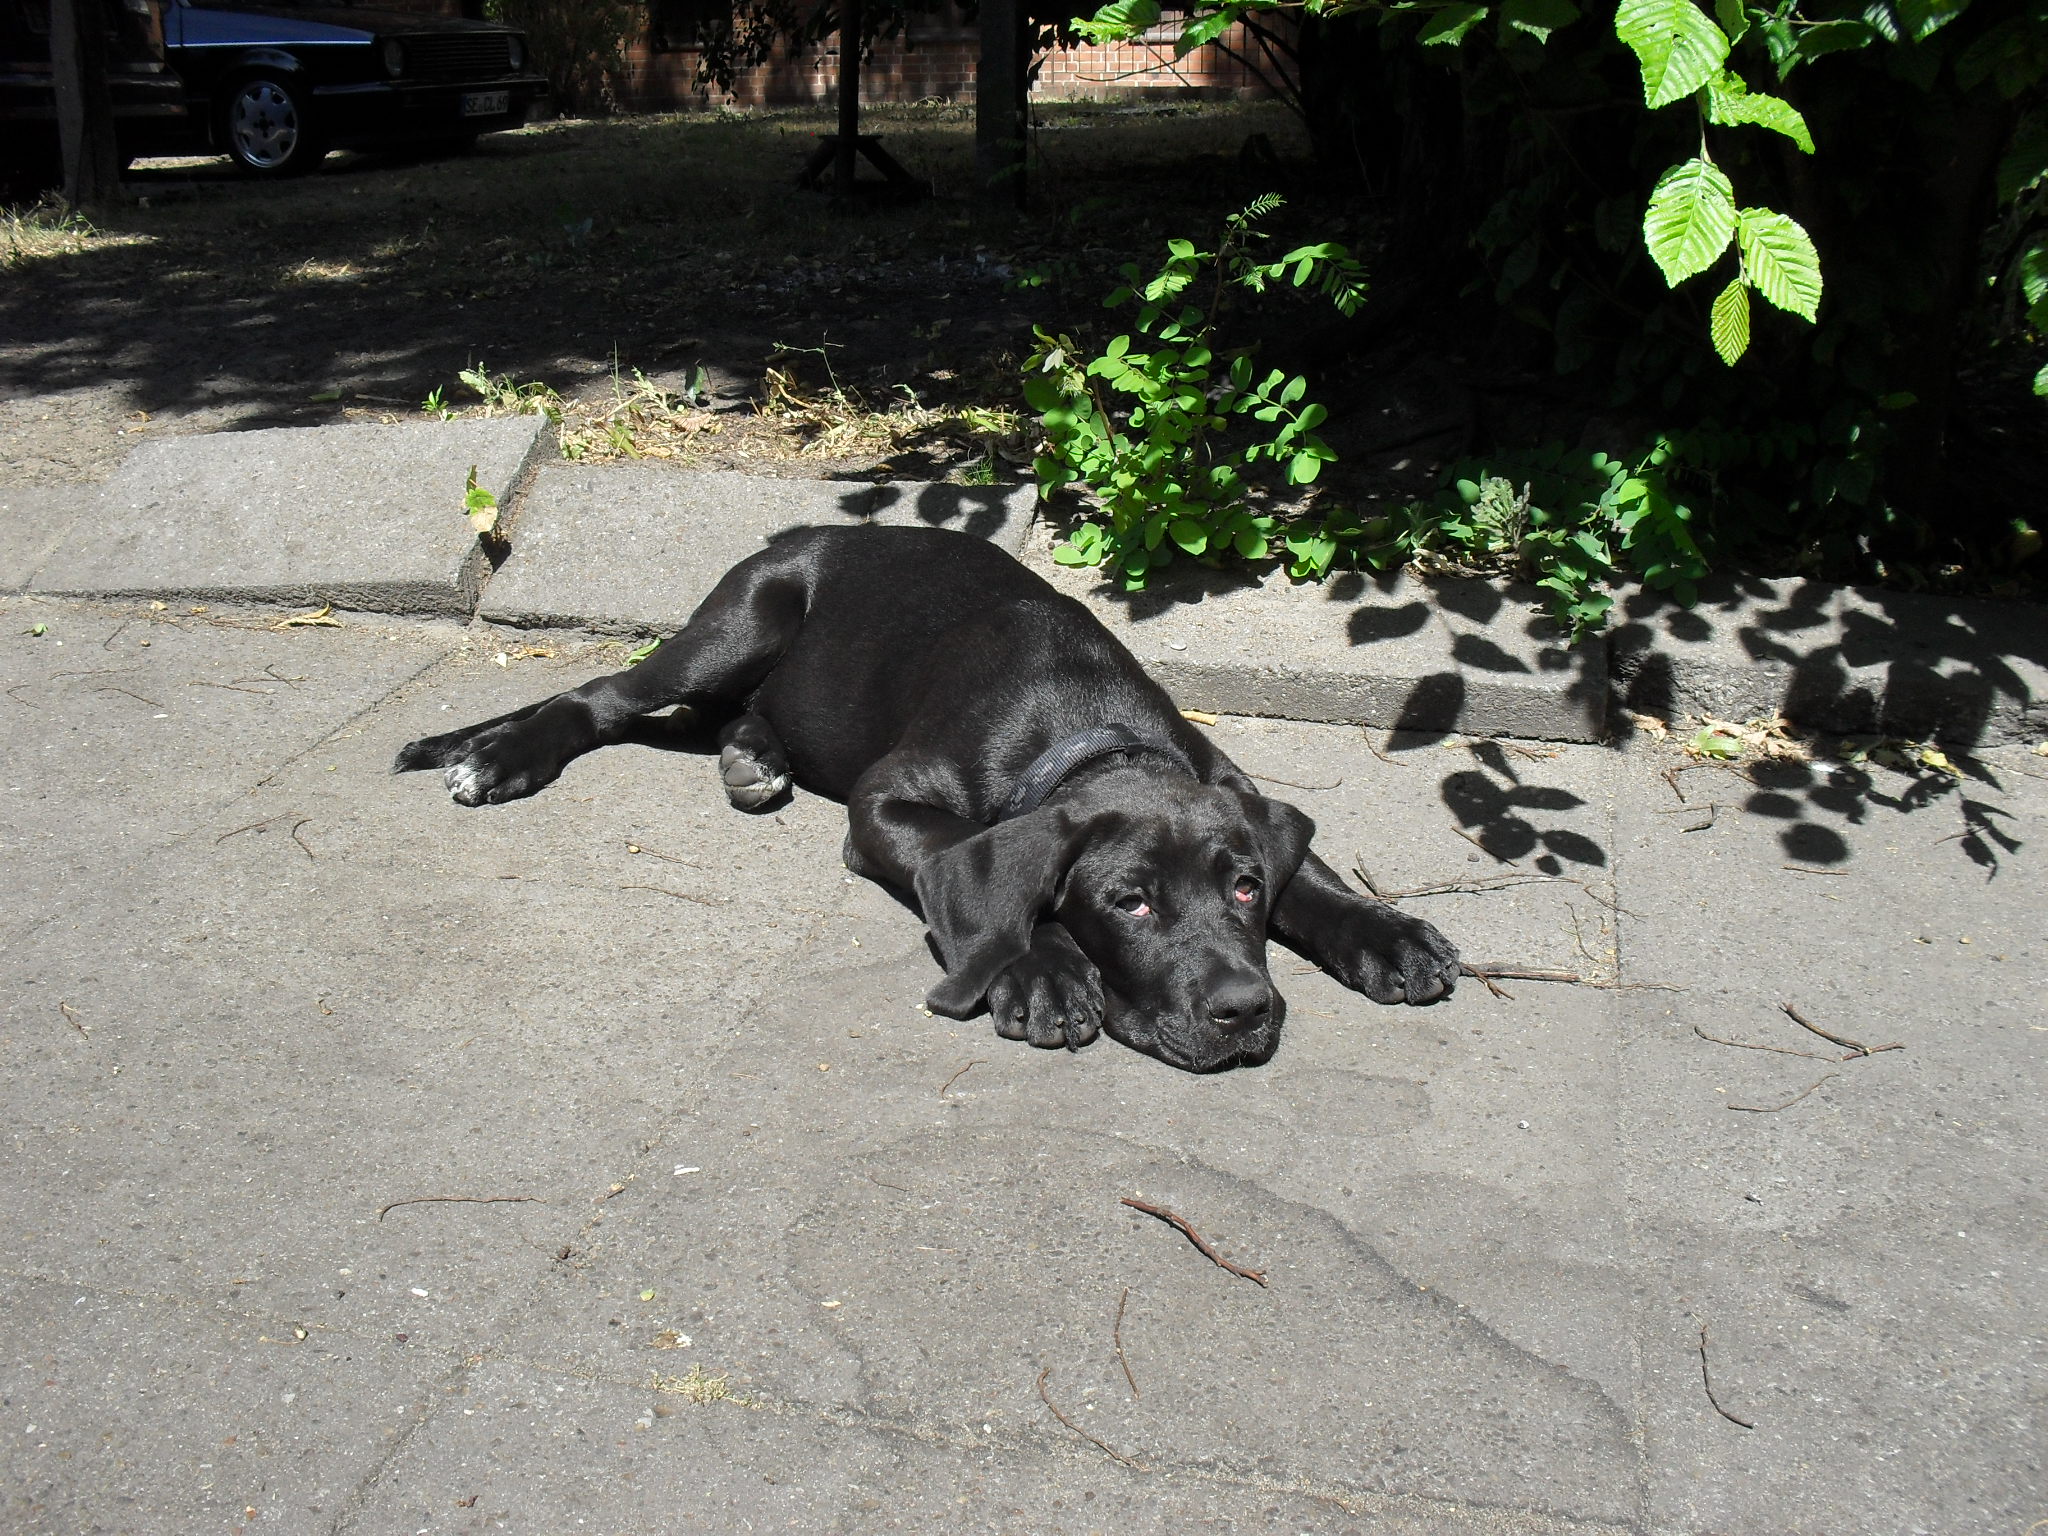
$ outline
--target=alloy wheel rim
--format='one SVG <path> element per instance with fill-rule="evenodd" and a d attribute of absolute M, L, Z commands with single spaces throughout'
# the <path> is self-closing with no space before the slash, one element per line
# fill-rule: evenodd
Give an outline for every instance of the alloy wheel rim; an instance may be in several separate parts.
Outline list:
<path fill-rule="evenodd" d="M 290 159 L 301 137 L 296 104 L 284 90 L 270 81 L 255 81 L 245 86 L 236 96 L 230 111 L 230 129 L 238 154 L 251 165 L 273 169 Z"/>

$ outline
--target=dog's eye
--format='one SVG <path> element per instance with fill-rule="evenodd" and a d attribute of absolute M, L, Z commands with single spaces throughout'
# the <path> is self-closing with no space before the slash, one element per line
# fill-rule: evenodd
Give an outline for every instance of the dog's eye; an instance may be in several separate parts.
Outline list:
<path fill-rule="evenodd" d="M 1258 897 L 1261 888 L 1258 881 L 1250 877 L 1242 877 L 1236 882 L 1233 893 L 1235 898 L 1239 903 L 1250 903 Z"/>
<path fill-rule="evenodd" d="M 1132 916 L 1144 917 L 1151 914 L 1152 910 L 1147 900 L 1142 894 L 1132 893 L 1116 899 L 1115 905 L 1121 910 Z"/>

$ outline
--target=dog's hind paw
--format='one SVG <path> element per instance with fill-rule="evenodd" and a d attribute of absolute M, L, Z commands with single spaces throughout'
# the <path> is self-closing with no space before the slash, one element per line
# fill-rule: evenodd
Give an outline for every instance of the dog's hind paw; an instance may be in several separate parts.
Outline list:
<path fill-rule="evenodd" d="M 729 801 L 737 810 L 754 811 L 769 805 L 787 793 L 791 785 L 791 776 L 786 764 L 764 761 L 735 742 L 722 748 L 720 759 L 720 775 Z"/>

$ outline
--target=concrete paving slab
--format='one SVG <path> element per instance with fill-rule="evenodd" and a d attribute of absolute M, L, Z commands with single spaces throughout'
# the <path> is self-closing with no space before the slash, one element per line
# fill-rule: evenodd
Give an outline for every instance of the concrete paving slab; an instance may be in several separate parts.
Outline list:
<path fill-rule="evenodd" d="M 73 524 L 98 504 L 98 486 L 60 483 L 45 485 L 0 485 L 0 592 L 17 592 L 25 588 Z"/>
<path fill-rule="evenodd" d="M 8 869 L 11 899 L 0 910 L 0 938 L 15 940 L 83 900 L 116 890 L 155 851 L 206 826 L 208 837 L 272 813 L 221 814 L 345 721 L 429 666 L 459 644 L 454 634 L 356 624 L 278 629 L 272 612 L 67 602 L 27 598 L 10 602 L 0 645 L 0 686 L 11 727 L 0 735 L 0 856 Z M 287 844 L 288 821 L 275 821 L 240 835 Z"/>
<path fill-rule="evenodd" d="M 1185 708 L 1441 734 L 1461 731 L 1563 741 L 1601 740 L 1606 728 L 1605 644 L 1597 637 L 1567 649 L 1560 630 L 1541 614 L 1533 589 L 1477 581 L 1425 580 L 1405 575 L 1379 581 L 1346 572 L 1320 584 L 1294 584 L 1278 569 L 1263 576 L 1179 567 L 1141 593 L 1125 594 L 1092 573 L 1053 564 L 1049 538 L 1041 537 L 1027 550 L 1027 560 L 1058 587 L 1084 600 Z"/>
<path fill-rule="evenodd" d="M 593 754 L 533 801 L 464 812 L 427 776 L 385 776 L 399 741 L 539 697 L 613 664 L 609 647 L 394 619 L 302 636 L 222 630 L 51 633 L 128 668 L 110 683 L 156 701 L 193 679 L 305 675 L 297 691 L 226 695 L 189 754 L 88 718 L 92 682 L 33 654 L 49 740 L 86 719 L 77 751 L 8 776 L 47 791 L 18 825 L 53 850 L 95 817 L 130 815 L 155 839 L 55 884 L 0 960 L 0 1275 L 16 1286 L 9 1397 L 115 1433 L 125 1464 L 112 1480 L 75 1444 L 0 1435 L 0 1484 L 63 1528 L 149 1529 L 118 1496 L 143 1487 L 186 1526 L 212 1523 L 254 1475 L 199 1453 L 205 1399 L 153 1447 L 110 1344 L 130 1322 L 70 1331 L 76 1296 L 132 1302 L 154 1382 L 268 1381 L 282 1349 L 338 1349 L 375 1368 L 283 1390 L 349 1396 L 303 1461 L 272 1455 L 253 1506 L 325 1530 L 630 1527 L 653 1511 L 676 1528 L 1167 1530 L 1210 1519 L 1244 1531 L 2013 1531 L 2040 1501 L 2041 1287 L 2023 1266 L 2040 1217 L 2037 1032 L 2044 783 L 2016 752 L 1956 786 L 1792 764 L 1686 773 L 1678 807 L 1657 751 L 1475 743 L 1244 718 L 1214 728 L 1237 760 L 1317 819 L 1319 848 L 1388 891 L 1450 881 L 1468 888 L 1399 899 L 1442 924 L 1475 960 L 1575 970 L 1603 986 L 1507 982 L 1427 1010 L 1379 1009 L 1274 952 L 1291 1019 L 1268 1068 L 1194 1079 L 1113 1045 L 1045 1054 L 916 1007 L 935 972 L 915 916 L 837 866 L 843 812 L 807 796 L 761 818 L 727 810 L 707 758 L 637 747 Z M 1716 1046 L 1689 1030 L 1806 1046 L 1773 1006 L 1790 977 L 1811 1017 L 1908 1048 L 1842 1064 Z M 217 1439 L 297 1447 L 299 1404 L 256 1393 Z M 1221 1272 L 1170 1228 L 1120 1205 L 1125 1194 L 1167 1203 L 1271 1286 Z M 1714 1389 L 1753 1431 L 1714 1414 L 1699 1377 L 1694 1315 L 1712 1325 Z M 1839 1075 L 1782 1113 L 1726 1110 L 1791 1096 L 1809 1070 Z"/>
<path fill-rule="evenodd" d="M 1035 494 L 1030 488 L 783 479 L 716 471 L 679 472 L 647 464 L 549 465 L 541 471 L 525 502 L 512 555 L 491 582 L 479 613 L 486 621 L 521 627 L 583 627 L 606 633 L 667 633 L 679 628 L 727 569 L 763 546 L 773 535 L 799 526 L 853 523 L 907 524 L 961 529 L 1017 551 L 1034 514 Z"/>
<path fill-rule="evenodd" d="M 1048 1536 L 1099 1536 L 1103 1533 L 1307 1533 L 1316 1536 L 1559 1536 L 1603 1527 L 1427 1501 L 1287 1486 L 1276 1478 L 1120 1465 L 1055 1425 L 1026 1444 L 993 1444 L 969 1425 L 949 1434 L 917 1435 L 889 1425 L 757 1397 L 703 1399 L 705 1379 L 677 1368 L 627 1380 L 564 1374 L 494 1359 L 479 1366 L 365 1492 L 340 1529 L 354 1536 L 542 1525 L 599 1529 L 722 1533 L 743 1530 L 1044 1533 Z"/>
<path fill-rule="evenodd" d="M 1653 757 L 1633 763 L 1616 834 L 1621 867 L 1662 875 L 1626 882 L 1625 974 L 1688 989 L 1616 995 L 1630 1048 L 1621 1096 L 1627 1143 L 1656 1153 L 1623 1163 L 1645 1287 L 1643 1408 L 1651 1519 L 1658 1527 L 1758 1533 L 1842 1528 L 1847 1510 L 1894 1531 L 2012 1531 L 2040 1518 L 2047 1485 L 2040 1391 L 2048 1294 L 2037 1265 L 2042 1169 L 2033 1120 L 2048 1078 L 2040 1001 L 2048 967 L 2038 916 L 2047 900 L 2048 784 L 2016 753 L 1983 760 L 1960 785 L 1851 766 L 1776 764 L 1743 777 L 1708 771 L 1685 776 L 1687 795 L 1720 811 L 1703 831 L 1697 812 L 1674 818 Z M 1785 1000 L 1822 1028 L 1889 1050 L 1857 1059 L 1785 1017 Z M 1707 1325 L 1714 1394 L 1753 1431 L 1720 1417 L 1702 1389 L 1698 1328 Z M 1943 840 L 1973 820 L 1997 833 Z M 1704 1039 L 1696 1031 L 1775 1049 L 1745 1049 Z"/>
<path fill-rule="evenodd" d="M 2035 743 L 2048 736 L 2048 610 L 2032 604 L 1838 587 L 1816 582 L 1743 578 L 1712 582 L 1694 610 L 1683 610 L 1656 594 L 1634 591 L 1619 604 L 1610 644 L 1617 699 L 1631 710 L 1671 718 L 1686 714 L 1741 720 L 1781 714 L 1809 730 L 1938 738 L 1964 747 Z"/>
<path fill-rule="evenodd" d="M 462 513 L 470 468 L 512 518 L 514 490 L 542 435 L 539 417 L 403 425 L 348 425 L 168 438 L 140 445 L 104 485 L 96 513 L 76 523 L 36 577 L 37 589 L 57 594 L 319 604 L 397 613 L 467 615 L 488 573 L 489 563 Z"/>
<path fill-rule="evenodd" d="M 0 1334 L 0 1396 L 9 1414 L 0 1450 L 0 1524 L 13 1533 L 330 1530 L 352 1491 L 385 1462 L 436 1399 L 434 1383 L 456 1367 L 457 1360 L 380 1337 L 309 1327 L 250 1302 L 229 1285 L 202 1296 L 98 1289 L 12 1274 L 0 1280 L 9 1325 Z"/>

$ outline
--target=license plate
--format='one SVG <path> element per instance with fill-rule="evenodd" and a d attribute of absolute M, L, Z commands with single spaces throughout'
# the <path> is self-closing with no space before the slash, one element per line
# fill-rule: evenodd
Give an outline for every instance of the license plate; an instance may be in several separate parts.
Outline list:
<path fill-rule="evenodd" d="M 509 90 L 468 92 L 462 98 L 462 115 L 469 116 L 501 115 L 509 111 Z"/>

